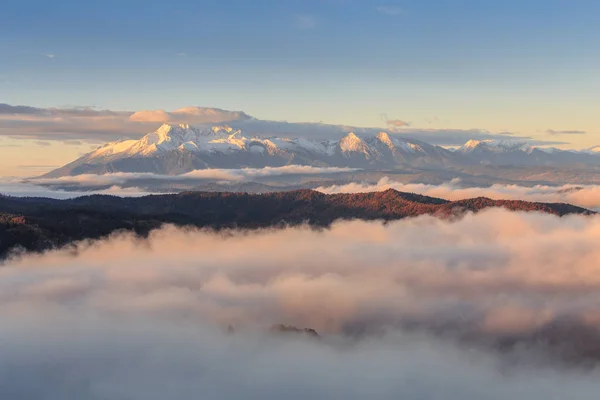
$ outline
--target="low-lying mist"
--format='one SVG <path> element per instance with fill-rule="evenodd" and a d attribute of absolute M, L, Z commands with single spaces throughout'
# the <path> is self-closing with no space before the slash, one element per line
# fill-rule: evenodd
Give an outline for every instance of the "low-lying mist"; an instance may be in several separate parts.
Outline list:
<path fill-rule="evenodd" d="M 79 185 L 88 187 L 114 185 L 121 186 L 137 180 L 145 180 L 166 183 L 190 181 L 191 182 L 213 181 L 219 183 L 249 182 L 257 179 L 273 177 L 298 176 L 314 176 L 330 174 L 337 174 L 358 171 L 358 169 L 333 167 L 319 167 L 296 165 L 289 165 L 278 167 L 249 168 L 231 169 L 201 169 L 177 175 L 161 175 L 153 173 L 128 173 L 122 172 L 99 175 L 93 174 L 86 174 L 53 178 L 30 178 L 25 181 L 35 184 L 46 185 L 50 187 L 65 185 Z"/>
<path fill-rule="evenodd" d="M 450 222 L 427 216 L 385 224 L 374 222 L 342 222 L 325 231 L 306 227 L 253 232 L 229 231 L 225 233 L 168 227 L 153 232 L 146 241 L 124 234 L 39 255 L 18 256 L 7 260 L 0 270 L 0 398 L 77 399 L 369 398 L 412 399 L 595 399 L 600 388 L 596 365 L 600 357 L 600 217 L 580 216 L 558 217 L 493 209 Z M 269 329 L 274 323 L 317 329 L 320 338 L 272 333 Z"/>
<path fill-rule="evenodd" d="M 404 183 L 395 181 L 386 177 L 381 179 L 375 184 L 357 182 L 340 185 L 321 186 L 315 189 L 326 194 L 340 193 L 360 193 L 384 191 L 388 189 L 393 189 L 403 192 L 415 193 L 450 200 L 459 200 L 480 197 L 486 197 L 498 200 L 520 200 L 536 202 L 563 203 L 568 203 L 590 209 L 600 210 L 600 185 L 573 185 L 569 184 L 554 186 L 545 185 L 525 186 L 501 184 L 496 184 L 486 187 L 466 187 L 462 185 L 459 179 L 453 180 L 444 184 L 436 185 L 417 183 Z"/>
<path fill-rule="evenodd" d="M 84 175 L 55 178 L 39 178 L 24 180 L 8 180 L 0 181 L 0 193 L 16 196 L 32 196 L 58 198 L 70 198 L 92 194 L 108 194 L 122 196 L 142 196 L 154 193 L 162 193 L 177 192 L 173 185 L 184 184 L 179 190 L 198 190 L 224 191 L 239 190 L 235 185 L 269 182 L 268 179 L 281 179 L 275 186 L 266 185 L 262 190 L 288 190 L 301 187 L 316 187 L 315 183 L 310 184 L 302 183 L 304 179 L 310 181 L 312 177 L 326 175 L 332 179 L 343 178 L 343 173 L 351 173 L 355 170 L 343 168 L 322 168 L 294 165 L 275 168 L 225 170 L 218 169 L 200 170 L 180 175 L 169 176 L 146 173 L 118 173 L 102 175 Z M 459 200 L 478 197 L 487 197 L 498 200 L 521 200 L 535 202 L 568 203 L 600 212 L 600 185 L 541 185 L 527 186 L 500 184 L 478 187 L 466 186 L 458 179 L 439 185 L 419 183 L 401 183 L 385 176 L 376 183 L 356 182 L 334 185 L 323 184 L 314 189 L 327 194 L 374 192 L 394 189 L 403 192 L 416 193 L 449 200 Z M 286 179 L 298 179 L 293 181 L 286 182 Z M 248 186 L 241 189 L 248 190 Z"/>

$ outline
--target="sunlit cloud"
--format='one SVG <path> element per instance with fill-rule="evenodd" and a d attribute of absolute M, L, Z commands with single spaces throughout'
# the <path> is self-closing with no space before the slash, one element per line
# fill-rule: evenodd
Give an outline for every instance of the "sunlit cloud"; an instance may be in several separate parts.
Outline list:
<path fill-rule="evenodd" d="M 524 398 L 535 400 L 554 398 L 596 399 L 597 395 L 597 372 L 600 319 L 598 259 L 600 255 L 600 217 L 584 216 L 562 217 L 494 209 L 449 222 L 428 216 L 384 224 L 358 221 L 337 223 L 326 231 L 302 227 L 247 232 L 182 229 L 166 226 L 144 239 L 121 233 L 99 241 L 80 243 L 67 249 L 9 258 L 0 269 L 0 336 L 3 349 L 0 368 L 11 373 L 0 375 L 0 397 L 50 399 L 74 396 L 82 400 L 102 398 L 158 399 L 280 398 L 439 398 L 458 400 Z M 321 338 L 273 333 L 269 329 L 274 323 L 316 329 Z"/>
<path fill-rule="evenodd" d="M 98 175 L 92 174 L 84 174 L 73 176 L 66 176 L 55 178 L 31 178 L 24 181 L 29 184 L 45 185 L 50 187 L 76 184 L 87 187 L 113 185 L 128 185 L 137 180 L 143 180 L 167 183 L 169 182 L 196 181 L 206 180 L 226 183 L 239 182 L 248 182 L 262 178 L 282 176 L 305 175 L 323 175 L 344 173 L 358 171 L 357 169 L 336 167 L 318 167 L 294 165 L 279 167 L 250 168 L 234 169 L 211 169 L 195 170 L 181 175 L 161 175 L 150 173 L 114 173 Z"/>
<path fill-rule="evenodd" d="M 77 140 L 98 143 L 104 143 L 121 139 L 138 139 L 145 134 L 154 131 L 163 123 L 199 125 L 214 124 L 226 124 L 236 129 L 241 129 L 248 135 L 265 136 L 296 137 L 325 140 L 338 139 L 353 131 L 357 134 L 374 136 L 386 128 L 392 132 L 401 128 L 402 136 L 411 139 L 421 140 L 435 145 L 448 146 L 460 146 L 470 140 L 502 139 L 506 133 L 495 133 L 480 129 L 432 129 L 410 128 L 408 122 L 401 120 L 392 120 L 393 126 L 389 126 L 385 117 L 386 127 L 378 127 L 368 128 L 318 123 L 292 123 L 284 121 L 261 120 L 250 116 L 242 111 L 230 111 L 214 108 L 191 106 L 172 111 L 162 110 L 120 111 L 104 110 L 87 107 L 69 108 L 39 108 L 28 106 L 16 106 L 0 103 L 0 136 L 18 138 L 49 140 Z M 565 144 L 566 142 L 554 140 L 535 140 L 528 136 L 513 135 L 513 140 L 522 140 L 534 145 L 548 145 Z"/>
<path fill-rule="evenodd" d="M 414 193 L 451 200 L 457 200 L 481 197 L 486 197 L 498 200 L 502 199 L 509 200 L 521 200 L 537 202 L 559 202 L 572 204 L 591 209 L 600 210 L 600 185 L 579 185 L 567 184 L 560 186 L 536 185 L 529 187 L 516 185 L 496 184 L 486 187 L 475 187 L 463 186 L 458 179 L 439 185 L 435 185 L 416 183 L 401 183 L 386 177 L 381 179 L 375 184 L 357 182 L 339 185 L 323 186 L 315 190 L 330 194 L 337 193 L 362 193 L 384 191 L 388 189 L 393 189 L 404 192 Z"/>
<path fill-rule="evenodd" d="M 393 129 L 394 130 L 410 126 L 410 123 L 409 123 L 405 121 L 396 119 L 397 120 L 387 120 L 386 122 L 388 126 L 389 129 Z"/>
<path fill-rule="evenodd" d="M 156 130 L 160 124 L 165 122 L 193 124 L 204 124 L 229 122 L 235 120 L 244 120 L 251 117 L 242 112 L 228 111 L 215 108 L 193 107 L 184 108 L 171 112 L 163 110 L 141 111 L 137 112 L 104 110 L 87 107 L 75 108 L 39 108 L 27 106 L 15 106 L 7 104 L 0 104 L 0 136 L 7 136 L 16 138 L 52 140 L 77 140 L 104 143 L 124 138 L 138 138 L 147 133 Z"/>
<path fill-rule="evenodd" d="M 116 173 L 99 175 L 85 174 L 74 176 L 67 176 L 56 178 L 43 178 L 11 179 L 7 178 L 0 180 L 0 194 L 16 196 L 30 196 L 56 198 L 70 198 L 93 194 L 109 194 L 129 196 L 142 196 L 152 193 L 152 185 L 163 185 L 168 186 L 175 183 L 182 183 L 191 185 L 211 182 L 221 186 L 221 190 L 228 190 L 231 184 L 254 182 L 274 177 L 315 176 L 334 176 L 338 174 L 359 171 L 351 168 L 299 166 L 295 165 L 281 167 L 268 167 L 257 169 L 248 168 L 240 169 L 213 169 L 197 170 L 181 175 L 160 175 L 149 173 Z M 29 170 L 30 175 L 38 175 L 57 166 L 43 165 L 18 166 L 18 168 Z M 149 187 L 142 190 L 138 187 Z"/>
<path fill-rule="evenodd" d="M 5 179 L 0 182 L 0 195 L 6 195 L 18 197 L 40 197 L 58 199 L 67 199 L 96 194 L 105 194 L 123 197 L 138 197 L 154 194 L 138 187 L 130 187 L 124 188 L 118 185 L 112 185 L 108 183 L 99 188 L 86 188 L 86 190 L 77 190 L 72 188 L 67 191 L 57 187 L 48 187 L 29 183 L 16 179 Z M 32 174 L 39 174 L 47 171 L 48 169 L 55 168 L 55 166 L 36 165 L 20 165 L 19 168 L 28 170 Z"/>

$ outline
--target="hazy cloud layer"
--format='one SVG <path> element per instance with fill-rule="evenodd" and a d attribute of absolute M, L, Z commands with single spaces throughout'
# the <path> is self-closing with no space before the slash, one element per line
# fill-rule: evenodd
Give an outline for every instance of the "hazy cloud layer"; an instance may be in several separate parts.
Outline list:
<path fill-rule="evenodd" d="M 224 183 L 249 182 L 263 178 L 300 175 L 323 175 L 343 173 L 357 171 L 357 169 L 332 167 L 319 167 L 290 165 L 281 167 L 275 167 L 232 169 L 206 169 L 193 171 L 179 175 L 159 175 L 151 173 L 116 173 L 99 175 L 87 174 L 54 178 L 38 178 L 26 179 L 26 183 L 50 186 L 78 185 L 88 187 L 112 185 L 129 185 L 133 181 L 142 180 L 160 182 L 205 181 L 214 181 Z"/>
<path fill-rule="evenodd" d="M 560 141 L 550 141 L 534 139 L 528 136 L 522 136 L 509 132 L 492 133 L 484 130 L 476 129 L 463 130 L 455 129 L 416 129 L 408 128 L 396 133 L 400 136 L 423 141 L 432 144 L 443 146 L 460 146 L 472 139 L 477 140 L 507 140 L 507 135 L 511 135 L 510 139 L 514 141 L 523 141 L 533 145 L 555 145 L 568 144 L 568 142 Z"/>
<path fill-rule="evenodd" d="M 0 136 L 9 136 L 23 138 L 32 138 L 52 140 L 84 140 L 103 143 L 123 138 L 138 138 L 147 133 L 156 130 L 162 122 L 195 124 L 220 123 L 251 118 L 242 112 L 228 111 L 215 108 L 189 107 L 171 112 L 160 110 L 135 112 L 131 111 L 120 111 L 102 110 L 91 108 L 40 108 L 25 106 L 14 106 L 6 104 L 0 104 Z"/>
<path fill-rule="evenodd" d="M 560 354 L 577 354 L 579 344 L 598 345 L 600 277 L 598 273 L 600 218 L 577 216 L 562 218 L 534 213 L 513 213 L 498 208 L 452 222 L 423 217 L 387 224 L 359 222 L 338 223 L 325 232 L 302 228 L 219 234 L 167 227 L 152 234 L 147 242 L 123 235 L 71 249 L 9 260 L 0 270 L 0 398 L 62 399 L 68 396 L 83 400 L 91 399 L 352 398 L 476 400 L 596 398 L 599 387 L 597 370 L 565 370 Z M 274 322 L 318 329 L 323 339 L 286 338 L 266 332 Z M 508 338 L 516 338 L 517 344 L 500 354 L 491 350 L 497 339 L 504 344 Z M 483 344 L 475 350 L 455 344 L 465 339 Z M 568 336 L 552 336 L 560 326 L 570 327 Z M 224 334 L 228 324 L 234 327 L 235 334 Z"/>
<path fill-rule="evenodd" d="M 594 185 L 575 185 L 551 186 L 539 185 L 528 187 L 513 185 L 496 184 L 488 187 L 462 187 L 460 180 L 454 180 L 442 185 L 433 185 L 414 183 L 407 184 L 394 181 L 388 178 L 382 178 L 377 184 L 361 183 L 351 183 L 343 185 L 324 186 L 315 189 L 324 193 L 358 193 L 384 191 L 391 188 L 404 192 L 416 193 L 451 200 L 457 200 L 480 197 L 488 197 L 493 199 L 520 200 L 539 202 L 562 203 L 568 203 L 591 209 L 600 210 L 600 186 Z"/>
<path fill-rule="evenodd" d="M 87 174 L 55 178 L 7 179 L 0 181 L 0 193 L 18 196 L 29 195 L 58 198 L 66 198 L 93 193 L 105 193 L 128 196 L 149 194 L 148 190 L 138 189 L 137 187 L 150 188 L 154 186 L 167 187 L 169 183 L 200 184 L 210 182 L 223 185 L 222 190 L 227 190 L 227 185 L 242 183 L 259 182 L 272 178 L 326 176 L 335 177 L 336 174 L 361 171 L 349 168 L 298 166 L 291 165 L 282 167 L 269 167 L 257 169 L 214 169 L 198 170 L 180 175 L 158 175 L 150 173 L 117 173 L 101 175 Z M 374 184 L 357 182 L 338 185 L 327 185 L 318 187 L 314 190 L 329 194 L 340 193 L 359 193 L 383 191 L 393 189 L 403 192 L 414 193 L 450 200 L 459 200 L 480 197 L 485 197 L 501 200 L 520 200 L 536 202 L 567 203 L 598 211 L 600 211 L 600 185 L 572 185 L 552 186 L 542 185 L 526 186 L 499 184 L 483 187 L 463 186 L 459 178 L 440 185 L 416 183 L 401 183 L 386 177 Z M 63 191 L 67 187 L 69 191 Z"/>
<path fill-rule="evenodd" d="M 38 108 L 27 106 L 15 106 L 3 103 L 0 103 L 0 115 L 22 115 L 35 114 L 42 113 L 42 110 Z"/>
<path fill-rule="evenodd" d="M 387 120 L 386 122 L 388 126 L 388 128 L 393 130 L 398 129 L 405 127 L 410 126 L 410 123 L 407 122 L 402 120 Z"/>
<path fill-rule="evenodd" d="M 227 124 L 237 129 L 241 129 L 250 134 L 260 136 L 302 137 L 312 139 L 339 139 L 351 132 L 366 136 L 375 136 L 386 128 L 366 128 L 316 123 L 292 123 L 277 121 L 269 121 L 252 119 L 243 121 L 235 121 Z M 447 146 L 460 146 L 472 139 L 479 140 L 505 140 L 507 132 L 493 133 L 479 129 L 462 130 L 458 129 L 423 129 L 411 127 L 404 121 L 398 120 L 393 120 L 391 125 L 386 126 L 389 133 L 405 138 L 423 141 L 434 145 Z M 566 144 L 561 141 L 548 141 L 536 140 L 526 136 L 512 135 L 511 140 L 526 141 L 532 145 Z"/>
<path fill-rule="evenodd" d="M 163 110 L 145 111 L 138 111 L 129 116 L 129 120 L 139 122 L 156 122 L 160 123 L 167 122 L 172 123 L 195 124 L 218 123 L 229 121 L 250 119 L 249 116 L 242 112 L 234 112 L 211 108 L 187 107 L 172 112 L 168 112 Z"/>
<path fill-rule="evenodd" d="M 389 121 L 391 125 L 384 127 L 363 128 L 315 123 L 291 123 L 283 121 L 271 121 L 255 119 L 240 111 L 229 111 L 216 108 L 188 107 L 173 111 L 160 110 L 120 111 L 103 110 L 86 107 L 82 108 L 39 108 L 27 106 L 16 106 L 0 103 L 0 136 L 47 140 L 79 140 L 100 143 L 129 138 L 137 139 L 146 134 L 155 130 L 164 122 L 195 125 L 227 123 L 236 129 L 242 129 L 250 136 L 268 136 L 299 137 L 323 140 L 338 139 L 350 132 L 371 136 L 377 135 L 381 130 L 388 129 L 400 136 L 444 146 L 459 146 L 471 139 L 483 140 L 505 138 L 505 133 L 493 133 L 478 129 L 465 130 L 447 129 L 430 129 L 408 128 L 408 124 L 402 120 Z M 530 137 L 513 135 L 513 140 L 525 140 L 534 145 L 564 144 L 566 142 L 534 140 Z"/>
<path fill-rule="evenodd" d="M 28 195 L 58 198 L 74 197 L 92 193 L 84 190 L 95 190 L 93 193 L 111 193 L 117 195 L 146 195 L 148 191 L 136 187 L 152 188 L 155 184 L 165 188 L 170 183 L 200 184 L 210 182 L 223 185 L 223 190 L 227 190 L 227 185 L 240 183 L 259 182 L 273 178 L 322 176 L 327 175 L 334 178 L 336 174 L 361 171 L 349 168 L 298 166 L 270 167 L 256 169 L 214 169 L 198 170 L 180 175 L 158 175 L 150 173 L 117 173 L 101 175 L 88 174 L 55 178 L 34 178 L 23 180 L 11 179 L 0 181 L 0 193 L 17 196 Z M 403 192 L 416 193 L 449 200 L 458 200 L 481 197 L 503 200 L 519 200 L 554 203 L 567 203 L 598 211 L 600 211 L 600 185 L 574 185 L 550 186 L 544 185 L 526 186 L 497 184 L 486 187 L 477 187 L 463 186 L 459 178 L 440 185 L 416 183 L 401 183 L 386 177 L 379 180 L 376 184 L 356 182 L 346 184 L 321 186 L 314 189 L 327 194 L 342 193 L 359 193 L 383 191 L 393 189 Z M 69 192 L 62 191 L 67 187 Z"/>
<path fill-rule="evenodd" d="M 110 183 L 103 185 L 98 185 L 106 188 L 82 191 L 72 190 L 67 191 L 60 189 L 55 186 L 44 186 L 27 183 L 17 179 L 5 179 L 0 181 L 0 194 L 19 197 L 42 197 L 60 199 L 65 199 L 95 194 L 106 194 L 124 197 L 138 197 L 151 194 L 151 193 L 139 188 L 133 187 L 124 188 Z"/>

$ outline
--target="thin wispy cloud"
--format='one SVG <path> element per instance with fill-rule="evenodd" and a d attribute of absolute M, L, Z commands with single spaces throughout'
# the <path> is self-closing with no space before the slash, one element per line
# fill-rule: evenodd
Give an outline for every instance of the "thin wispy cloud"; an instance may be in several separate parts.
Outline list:
<path fill-rule="evenodd" d="M 16 166 L 19 168 L 32 169 L 54 169 L 60 167 L 60 165 L 30 165 L 26 164 L 24 165 L 20 165 Z"/>
<path fill-rule="evenodd" d="M 316 28 L 318 24 L 318 19 L 314 16 L 306 14 L 299 14 L 294 17 L 295 21 L 295 27 L 299 29 L 303 29 L 308 30 Z"/>
<path fill-rule="evenodd" d="M 51 53 L 47 53 L 49 54 L 43 54 L 44 57 L 51 59 L 55 59 L 56 57 L 56 55 Z"/>
<path fill-rule="evenodd" d="M 389 129 L 397 129 L 405 127 L 410 126 L 410 123 L 406 121 L 397 119 L 393 120 L 388 120 L 387 123 Z"/>
<path fill-rule="evenodd" d="M 73 146 L 80 146 L 84 144 L 82 141 L 78 140 L 66 140 L 62 142 L 63 144 Z"/>
<path fill-rule="evenodd" d="M 554 130 L 548 129 L 546 132 L 547 134 L 555 136 L 556 135 L 585 135 L 586 133 L 585 131 L 577 130 Z"/>
<path fill-rule="evenodd" d="M 405 15 L 406 11 L 403 9 L 397 6 L 379 6 L 375 8 L 380 13 L 391 16 L 398 16 Z"/>
<path fill-rule="evenodd" d="M 229 231 L 225 233 L 169 227 L 154 231 L 145 239 L 122 234 L 60 250 L 8 259 L 0 269 L 0 336 L 2 343 L 0 398 L 11 399 L 233 399 L 436 399 L 459 400 L 549 399 L 596 399 L 598 390 L 598 294 L 600 283 L 595 262 L 600 258 L 600 220 L 596 217 L 575 216 L 564 218 L 496 209 L 448 222 L 429 216 L 389 223 L 355 221 L 336 223 L 329 230 L 317 231 L 304 227 L 249 232 Z M 271 333 L 268 327 L 280 324 L 317 329 L 320 339 Z"/>

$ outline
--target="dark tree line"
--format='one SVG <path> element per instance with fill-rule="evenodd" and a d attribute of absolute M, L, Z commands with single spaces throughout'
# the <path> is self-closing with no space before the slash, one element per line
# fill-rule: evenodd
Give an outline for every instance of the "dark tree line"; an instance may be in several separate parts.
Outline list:
<path fill-rule="evenodd" d="M 516 211 L 538 211 L 560 216 L 573 213 L 584 214 L 592 213 L 582 208 L 566 204 L 554 204 L 496 200 L 477 198 L 452 202 L 435 198 L 392 190 L 373 193 L 328 195 L 309 190 L 261 194 L 188 192 L 178 194 L 145 196 L 140 198 L 124 198 L 102 195 L 88 196 L 66 200 L 57 200 L 42 198 L 21 198 L 0 196 L 0 257 L 4 257 L 10 249 L 19 248 L 29 251 L 40 251 L 68 244 L 79 240 L 100 238 L 117 231 L 130 231 L 142 236 L 166 223 L 182 226 L 191 226 L 216 229 L 233 228 L 251 229 L 306 224 L 318 227 L 328 227 L 333 221 L 354 219 L 389 221 L 426 214 L 436 215 L 442 218 L 459 215 L 467 211 L 476 212 L 489 207 L 502 207 Z"/>

